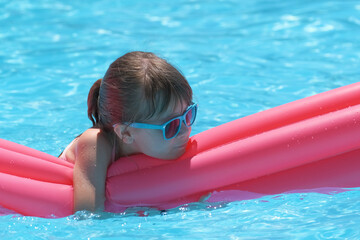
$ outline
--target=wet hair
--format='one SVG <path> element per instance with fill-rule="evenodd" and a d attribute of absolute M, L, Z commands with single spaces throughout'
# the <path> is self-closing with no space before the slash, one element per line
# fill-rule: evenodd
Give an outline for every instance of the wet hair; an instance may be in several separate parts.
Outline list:
<path fill-rule="evenodd" d="M 192 90 L 189 84 L 183 75 L 174 67 L 165 60 L 149 52 L 141 52 L 137 51 L 128 53 L 114 61 L 109 67 L 104 77 L 96 81 L 90 89 L 88 97 L 88 117 L 92 122 L 94 127 L 97 127 L 107 132 L 113 129 L 112 124 L 130 122 L 140 122 L 155 117 L 164 112 L 169 108 L 170 104 L 185 104 L 190 105 L 192 101 Z"/>

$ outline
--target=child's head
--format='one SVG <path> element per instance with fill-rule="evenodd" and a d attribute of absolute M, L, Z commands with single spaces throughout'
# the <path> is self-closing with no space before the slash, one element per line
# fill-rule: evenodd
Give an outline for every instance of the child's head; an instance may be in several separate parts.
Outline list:
<path fill-rule="evenodd" d="M 165 140 L 160 130 L 148 129 L 139 129 L 128 127 L 129 124 L 135 122 L 139 123 L 162 124 L 172 118 L 183 114 L 187 107 L 192 104 L 192 90 L 184 76 L 170 64 L 152 53 L 140 52 L 130 52 L 119 58 L 111 64 L 103 79 L 96 81 L 90 90 L 88 98 L 88 116 L 95 127 L 98 127 L 105 132 L 110 132 L 114 130 L 124 143 L 128 144 L 137 151 L 158 158 L 176 158 L 181 153 L 177 153 L 172 148 L 184 148 L 189 137 L 190 129 L 182 126 L 179 135 L 173 139 Z M 181 149 L 182 152 L 186 149 Z"/>

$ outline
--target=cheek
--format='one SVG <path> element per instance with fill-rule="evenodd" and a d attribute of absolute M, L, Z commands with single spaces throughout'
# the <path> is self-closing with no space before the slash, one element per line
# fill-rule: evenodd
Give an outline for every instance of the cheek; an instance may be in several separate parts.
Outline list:
<path fill-rule="evenodd" d="M 146 130 L 137 136 L 138 142 L 137 140 L 139 151 L 147 155 L 155 158 L 164 159 L 174 159 L 178 157 L 184 153 L 184 149 L 181 149 L 175 146 L 177 144 L 175 139 L 167 140 L 163 138 L 162 132 L 158 131 L 150 130 Z"/>
<path fill-rule="evenodd" d="M 136 140 L 138 149 L 143 153 L 149 155 L 151 152 L 155 153 L 166 147 L 166 143 L 161 131 L 142 129 L 141 129 L 136 136 Z"/>
<path fill-rule="evenodd" d="M 165 140 L 164 139 L 161 131 L 155 130 L 144 130 L 143 134 L 142 135 L 144 142 L 144 147 L 148 149 L 156 148 L 156 146 L 158 146 L 164 143 Z"/>

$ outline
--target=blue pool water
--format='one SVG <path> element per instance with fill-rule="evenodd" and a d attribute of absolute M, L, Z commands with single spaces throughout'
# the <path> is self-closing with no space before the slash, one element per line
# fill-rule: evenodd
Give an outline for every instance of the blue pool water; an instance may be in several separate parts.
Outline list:
<path fill-rule="evenodd" d="M 360 2 L 356 0 L 310 0 L 272 1 L 264 0 L 242 1 L 233 0 L 213 1 L 189 0 L 161 1 L 110 1 L 104 0 L 90 1 L 68 0 L 10 1 L 0 0 L 0 138 L 20 143 L 57 156 L 72 139 L 91 125 L 86 113 L 86 99 L 89 88 L 96 79 L 101 78 L 111 62 L 124 53 L 134 50 L 151 51 L 166 59 L 182 70 L 192 86 L 199 109 L 198 119 L 193 129 L 194 134 L 235 119 L 324 91 L 359 81 L 360 71 Z M 347 192 L 329 195 L 314 193 L 286 194 L 239 202 L 210 204 L 196 203 L 174 209 L 165 214 L 149 209 L 130 209 L 122 214 L 91 214 L 84 211 L 63 219 L 45 219 L 15 215 L 0 216 L 0 239 L 200 239 L 297 239 L 360 238 L 360 190 L 354 189 Z M 138 210 L 144 211 L 144 216 L 139 216 Z"/>

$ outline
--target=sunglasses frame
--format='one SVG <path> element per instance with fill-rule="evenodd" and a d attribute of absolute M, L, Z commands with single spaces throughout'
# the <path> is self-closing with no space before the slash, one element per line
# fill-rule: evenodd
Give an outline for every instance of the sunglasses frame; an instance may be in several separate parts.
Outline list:
<path fill-rule="evenodd" d="M 176 137 L 180 131 L 181 127 L 181 123 L 184 122 L 185 126 L 189 127 L 192 126 L 195 121 L 197 113 L 197 109 L 198 105 L 195 103 L 191 104 L 182 115 L 171 119 L 163 124 L 159 125 L 143 123 L 135 123 L 137 122 L 131 123 L 124 123 L 131 127 L 137 128 L 148 129 L 157 129 L 162 130 L 164 139 L 167 140 L 169 140 Z M 174 135 L 173 137 L 169 138 L 166 137 L 165 128 L 166 130 L 166 125 L 175 120 L 178 119 L 179 119 L 180 123 L 177 131 Z M 186 120 L 186 114 L 194 108 L 195 108 L 195 112 L 194 121 L 189 125 L 187 125 Z M 115 123 L 114 127 L 116 125 Z"/>

